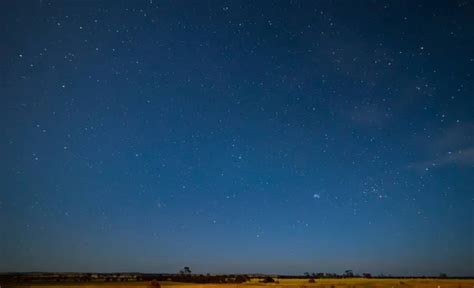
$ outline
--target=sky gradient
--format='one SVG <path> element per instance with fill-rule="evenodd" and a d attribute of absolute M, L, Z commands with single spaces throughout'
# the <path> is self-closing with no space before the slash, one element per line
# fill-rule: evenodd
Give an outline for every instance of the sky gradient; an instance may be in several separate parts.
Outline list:
<path fill-rule="evenodd" d="M 357 273 L 405 275 L 474 275 L 474 103 L 473 96 L 474 40 L 473 1 L 51 1 L 2 1 L 0 5 L 1 40 L 0 105 L 0 271 L 100 271 L 175 272 L 187 265 L 196 273 L 272 273 L 337 272 L 352 269 Z"/>

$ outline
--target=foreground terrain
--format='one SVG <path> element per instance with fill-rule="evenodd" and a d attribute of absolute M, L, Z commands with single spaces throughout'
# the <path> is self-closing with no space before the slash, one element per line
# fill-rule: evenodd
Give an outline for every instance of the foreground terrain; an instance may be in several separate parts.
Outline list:
<path fill-rule="evenodd" d="M 348 278 L 344 279 L 316 279 L 315 283 L 310 283 L 305 279 L 276 279 L 279 283 L 259 283 L 257 279 L 253 279 L 248 282 L 240 284 L 199 284 L 171 282 L 165 281 L 160 283 L 161 288 L 266 288 L 264 287 L 273 288 L 380 288 L 384 287 L 393 288 L 474 288 L 474 279 L 379 279 Z M 118 282 L 114 283 L 106 282 L 97 282 L 93 283 L 34 283 L 16 284 L 11 287 L 32 288 L 120 288 L 157 288 L 151 286 L 150 282 Z"/>

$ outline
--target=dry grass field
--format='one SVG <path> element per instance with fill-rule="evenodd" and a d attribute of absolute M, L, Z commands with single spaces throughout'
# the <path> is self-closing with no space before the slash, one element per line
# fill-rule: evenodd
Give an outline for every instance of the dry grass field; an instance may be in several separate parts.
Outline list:
<path fill-rule="evenodd" d="M 161 288 L 387 288 L 474 288 L 474 279 L 459 280 L 455 279 L 375 279 L 353 278 L 351 279 L 317 279 L 315 283 L 308 283 L 308 281 L 303 279 L 276 279 L 280 283 L 273 283 L 269 284 L 259 283 L 257 279 L 241 284 L 198 284 L 170 282 L 161 282 Z M 18 285 L 18 287 L 25 288 L 119 288 L 150 288 L 149 282 L 122 282 L 112 283 L 108 282 L 106 283 L 70 283 L 32 284 Z"/>

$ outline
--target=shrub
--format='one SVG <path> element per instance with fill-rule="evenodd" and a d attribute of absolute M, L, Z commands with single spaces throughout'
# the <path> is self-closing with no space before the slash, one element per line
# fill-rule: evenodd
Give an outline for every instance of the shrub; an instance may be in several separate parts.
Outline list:
<path fill-rule="evenodd" d="M 273 283 L 276 281 L 271 277 L 268 276 L 266 277 L 260 282 L 265 283 Z"/>
<path fill-rule="evenodd" d="M 236 283 L 243 283 L 249 280 L 247 278 L 245 275 L 237 275 L 234 281 Z"/>
<path fill-rule="evenodd" d="M 161 288 L 161 286 L 157 280 L 155 279 L 151 281 L 149 287 L 150 288 Z"/>

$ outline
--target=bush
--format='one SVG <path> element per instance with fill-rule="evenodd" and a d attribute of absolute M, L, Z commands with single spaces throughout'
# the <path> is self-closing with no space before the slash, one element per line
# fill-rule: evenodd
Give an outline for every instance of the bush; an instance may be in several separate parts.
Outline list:
<path fill-rule="evenodd" d="M 247 276 L 243 275 L 237 275 L 235 279 L 234 280 L 235 283 L 243 283 L 248 281 L 248 280 Z"/>
<path fill-rule="evenodd" d="M 266 277 L 260 282 L 265 283 L 273 283 L 276 281 L 271 277 L 268 276 Z"/>
<path fill-rule="evenodd" d="M 161 286 L 157 280 L 155 279 L 151 281 L 149 285 L 149 288 L 161 288 Z"/>

